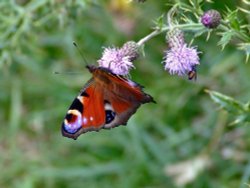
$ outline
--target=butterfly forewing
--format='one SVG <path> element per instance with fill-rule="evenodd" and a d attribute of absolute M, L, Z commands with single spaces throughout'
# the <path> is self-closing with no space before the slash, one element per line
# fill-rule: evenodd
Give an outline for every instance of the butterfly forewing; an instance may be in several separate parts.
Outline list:
<path fill-rule="evenodd" d="M 99 130 L 105 120 L 105 113 L 104 108 L 103 97 L 100 92 L 97 92 L 97 88 L 95 87 L 94 83 L 88 85 L 88 87 L 81 91 L 80 95 L 76 97 L 69 109 L 66 116 L 62 126 L 62 134 L 67 137 L 73 138 L 75 139 L 81 134 L 88 131 L 94 131 Z M 79 110 L 82 109 L 82 111 Z"/>

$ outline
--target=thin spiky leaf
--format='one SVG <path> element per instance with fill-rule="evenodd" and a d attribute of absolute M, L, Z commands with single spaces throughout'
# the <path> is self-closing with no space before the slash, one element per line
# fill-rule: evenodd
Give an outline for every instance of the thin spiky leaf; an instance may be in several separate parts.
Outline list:
<path fill-rule="evenodd" d="M 233 11 L 232 11 L 228 8 L 227 7 L 228 11 L 227 14 L 225 18 L 225 21 L 226 19 L 229 23 L 232 29 L 233 28 L 235 30 L 240 31 L 240 26 L 241 24 L 239 19 L 238 18 L 238 14 L 237 16 L 238 12 L 238 9 L 237 9 Z"/>
<path fill-rule="evenodd" d="M 218 33 L 222 36 L 219 42 L 218 41 L 218 45 L 222 46 L 222 49 L 224 49 L 226 45 L 230 42 L 232 38 L 235 34 L 232 30 L 229 30 L 229 31 Z"/>
<path fill-rule="evenodd" d="M 160 30 L 164 27 L 164 14 L 163 14 L 160 16 L 154 21 L 155 27 L 156 28 Z"/>
<path fill-rule="evenodd" d="M 207 90 L 206 91 L 210 96 L 212 100 L 216 103 L 220 105 L 220 107 L 235 116 L 232 118 L 234 119 L 230 124 L 230 125 L 234 125 L 244 123 L 250 123 L 250 102 L 248 102 L 245 104 L 242 103 L 233 98 L 215 91 Z"/>
<path fill-rule="evenodd" d="M 229 112 L 233 113 L 237 114 L 235 113 L 245 112 L 246 110 L 244 104 L 238 101 L 233 98 L 218 92 L 209 90 L 205 90 L 210 96 L 212 100 L 216 103 L 220 105 L 220 107 L 224 109 Z"/>
<path fill-rule="evenodd" d="M 244 52 L 245 50 L 246 58 L 246 62 L 248 62 L 250 53 L 250 43 L 240 43 L 239 45 L 239 49 L 243 50 Z"/>

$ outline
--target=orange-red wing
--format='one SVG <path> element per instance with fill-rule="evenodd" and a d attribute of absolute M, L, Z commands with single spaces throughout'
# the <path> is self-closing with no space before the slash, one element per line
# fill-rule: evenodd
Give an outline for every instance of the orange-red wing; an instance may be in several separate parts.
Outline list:
<path fill-rule="evenodd" d="M 126 111 L 127 109 L 128 111 L 128 107 L 129 109 L 133 104 L 130 103 L 132 102 L 124 100 L 118 96 L 113 96 L 115 97 L 111 97 L 107 100 L 109 100 L 114 110 L 117 114 L 119 114 Z"/>
<path fill-rule="evenodd" d="M 84 97 L 83 99 L 83 103 L 84 109 L 82 115 L 82 117 L 83 121 L 82 126 L 84 129 L 88 128 L 93 129 L 100 129 L 101 127 L 105 122 L 105 115 L 104 104 L 103 91 L 102 89 L 97 87 L 93 84 L 93 85 L 87 88 L 84 92 L 88 94 L 88 97 Z"/>
<path fill-rule="evenodd" d="M 96 131 L 102 128 L 102 127 L 105 123 L 105 117 L 104 102 L 102 90 L 101 87 L 99 90 L 98 88 L 92 80 L 92 83 L 90 82 L 86 85 L 79 95 L 75 98 L 66 115 L 64 121 L 62 125 L 62 134 L 67 137 L 69 137 L 75 139 L 81 134 L 88 131 Z"/>
<path fill-rule="evenodd" d="M 118 95 L 122 98 L 124 98 L 129 102 L 135 101 L 141 103 L 155 102 L 151 96 L 147 94 L 142 90 L 142 86 L 141 86 L 135 82 L 133 82 L 133 81 L 117 75 L 109 75 L 109 78 L 113 84 L 113 88 L 114 86 L 116 89 L 116 95 Z"/>

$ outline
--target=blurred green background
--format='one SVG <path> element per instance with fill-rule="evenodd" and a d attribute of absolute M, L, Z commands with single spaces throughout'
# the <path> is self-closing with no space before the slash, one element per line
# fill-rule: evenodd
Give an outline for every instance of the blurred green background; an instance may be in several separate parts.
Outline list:
<path fill-rule="evenodd" d="M 163 68 L 162 61 L 163 51 L 167 48 L 164 35 L 157 36 L 145 45 L 145 55 L 136 62 L 136 69 L 131 72 L 132 79 L 145 86 L 145 91 L 153 96 L 158 103 L 143 105 L 129 121 L 127 126 L 122 126 L 108 131 L 90 132 L 79 137 L 76 141 L 61 136 L 61 124 L 71 102 L 91 75 L 85 68 L 82 58 L 72 44 L 75 40 L 90 64 L 95 64 L 101 56 L 103 47 L 114 46 L 121 46 L 127 41 L 132 40 L 137 41 L 152 31 L 153 20 L 167 12 L 166 0 L 148 1 L 144 3 L 129 3 L 125 0 L 94 1 L 86 0 L 1 0 L 0 5 L 0 94 L 0 187 L 16 187 L 20 188 L 43 187 L 119 187 L 124 188 L 131 187 L 176 187 L 199 188 L 248 187 L 250 172 L 250 133 L 248 126 L 228 126 L 231 117 L 225 112 L 218 109 L 203 89 L 212 89 L 234 97 L 243 102 L 248 102 L 250 94 L 249 64 L 245 64 L 245 54 L 237 49 L 233 43 L 229 45 L 222 51 L 217 44 L 220 38 L 212 34 L 208 42 L 204 34 L 193 41 L 200 51 L 201 65 L 198 70 L 198 80 L 194 82 L 175 76 L 170 76 Z M 203 10 L 214 8 L 222 13 L 226 11 L 226 6 L 233 9 L 241 5 L 243 1 L 231 1 L 221 0 L 211 4 L 204 1 Z M 79 73 L 74 75 L 66 74 L 55 75 L 54 71 Z M 187 32 L 186 41 L 192 40 L 192 35 Z"/>

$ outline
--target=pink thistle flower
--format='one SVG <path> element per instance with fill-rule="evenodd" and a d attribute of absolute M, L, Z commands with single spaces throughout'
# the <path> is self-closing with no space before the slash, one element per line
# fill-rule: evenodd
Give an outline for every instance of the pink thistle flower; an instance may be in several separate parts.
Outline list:
<path fill-rule="evenodd" d="M 99 66 L 104 67 L 109 69 L 115 74 L 121 75 L 125 75 L 129 74 L 130 69 L 134 68 L 133 62 L 139 55 L 137 51 L 137 44 L 134 42 L 128 42 L 124 44 L 122 48 L 105 48 L 102 55 L 101 59 L 100 59 L 97 61 L 99 65 Z"/>
<path fill-rule="evenodd" d="M 172 31 L 168 33 L 168 40 L 170 48 L 169 50 L 165 51 L 164 64 L 165 71 L 166 70 L 168 70 L 170 74 L 176 74 L 180 76 L 189 75 L 187 74 L 194 69 L 192 68 L 197 66 L 195 65 L 199 65 L 199 58 L 198 53 L 196 48 L 192 47 L 188 47 L 186 43 L 184 42 L 184 38 L 182 32 L 179 30 L 175 31 L 177 32 L 172 32 Z"/>
<path fill-rule="evenodd" d="M 180 48 L 169 48 L 171 49 L 166 51 L 165 60 L 165 64 L 164 66 L 165 70 L 168 70 L 170 74 L 176 74 L 180 76 L 186 75 L 188 72 L 192 70 L 194 66 L 199 64 L 199 60 L 198 53 L 196 49 L 196 48 L 191 47 L 187 47 L 187 44 L 183 44 L 185 45 L 178 47 Z"/>

